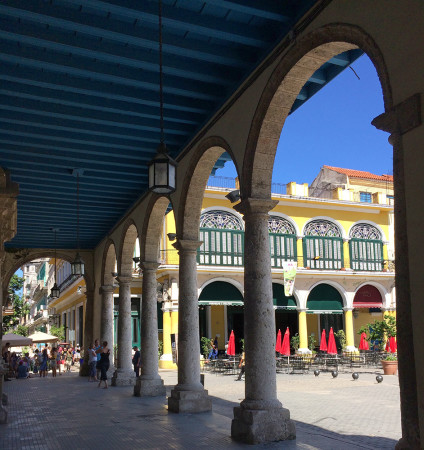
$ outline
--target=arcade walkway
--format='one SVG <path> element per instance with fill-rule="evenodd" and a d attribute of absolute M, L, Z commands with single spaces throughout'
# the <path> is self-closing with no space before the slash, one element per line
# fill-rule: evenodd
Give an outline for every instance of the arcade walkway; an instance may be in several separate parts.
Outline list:
<path fill-rule="evenodd" d="M 205 386 L 213 397 L 213 412 L 201 414 L 167 414 L 165 398 L 133 398 L 131 388 L 121 388 L 97 389 L 96 385 L 73 373 L 56 378 L 15 380 L 4 384 L 9 397 L 9 424 L 0 426 L 0 448 L 5 450 L 18 449 L 130 449 L 135 448 L 164 449 L 209 448 L 213 449 L 230 448 L 252 448 L 232 441 L 230 437 L 232 410 L 243 398 L 244 382 L 235 382 L 233 376 L 206 374 Z M 359 381 L 353 381 L 350 374 L 339 374 L 338 378 L 332 379 L 330 373 L 322 373 L 317 379 L 312 375 L 277 375 L 278 396 L 290 410 L 297 427 L 297 440 L 255 446 L 259 448 L 308 449 L 370 449 L 393 448 L 400 434 L 399 386 L 397 377 L 385 377 L 382 384 L 376 384 L 375 374 L 361 372 Z M 161 371 L 169 395 L 171 385 L 176 384 L 176 371 Z"/>

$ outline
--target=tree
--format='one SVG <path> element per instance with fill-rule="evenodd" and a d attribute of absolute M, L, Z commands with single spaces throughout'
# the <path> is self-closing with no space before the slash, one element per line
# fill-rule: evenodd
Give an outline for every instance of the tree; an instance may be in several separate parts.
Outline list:
<path fill-rule="evenodd" d="M 8 316 L 3 317 L 3 325 L 6 330 L 9 331 L 16 325 L 20 322 L 20 318 L 28 314 L 29 310 L 29 305 L 24 304 L 21 291 L 24 283 L 24 278 L 20 277 L 16 274 L 14 274 L 9 282 L 8 291 L 10 295 L 12 300 L 13 310 L 13 314 Z"/>
<path fill-rule="evenodd" d="M 65 337 L 65 331 L 64 326 L 57 327 L 52 325 L 50 329 L 50 334 L 59 338 L 60 341 L 64 341 Z"/>

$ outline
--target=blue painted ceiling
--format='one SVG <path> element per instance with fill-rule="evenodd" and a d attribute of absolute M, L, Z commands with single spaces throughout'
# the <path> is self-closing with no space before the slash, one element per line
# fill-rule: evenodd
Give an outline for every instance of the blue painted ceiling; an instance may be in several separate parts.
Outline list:
<path fill-rule="evenodd" d="M 154 156 L 159 139 L 158 2 L 154 1 L 110 0 L 53 0 L 47 1 L 3 0 L 0 4 L 0 166 L 9 170 L 13 180 L 19 184 L 17 236 L 6 246 L 54 248 L 53 226 L 60 229 L 57 238 L 58 248 L 76 248 L 76 178 L 70 173 L 76 168 L 85 170 L 80 180 L 80 232 L 81 248 L 94 248 L 132 204 L 147 190 L 147 162 Z M 322 3 L 310 0 L 163 0 L 164 115 L 165 139 L 171 154 L 175 157 L 309 9 Z M 362 53 L 358 50 L 339 55 L 321 68 L 303 88 L 293 107 L 294 111 Z M 218 166 L 227 158 L 224 154 Z"/>

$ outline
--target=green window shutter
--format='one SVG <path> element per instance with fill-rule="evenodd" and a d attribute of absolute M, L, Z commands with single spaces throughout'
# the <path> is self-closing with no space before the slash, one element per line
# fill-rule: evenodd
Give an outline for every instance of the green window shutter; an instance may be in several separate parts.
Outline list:
<path fill-rule="evenodd" d="M 304 261 L 305 267 L 310 267 L 311 269 L 328 270 L 340 270 L 343 266 L 343 242 L 342 238 L 335 237 L 305 236 L 303 245 L 304 251 Z"/>
<path fill-rule="evenodd" d="M 381 271 L 383 268 L 383 243 L 379 240 L 360 239 L 352 238 L 349 243 L 350 255 L 351 268 L 356 271 Z"/>
<path fill-rule="evenodd" d="M 297 255 L 295 241 L 296 243 L 296 235 L 288 235 L 276 233 L 269 233 L 270 247 L 271 262 L 271 266 L 277 268 L 281 268 L 283 261 L 297 261 Z"/>

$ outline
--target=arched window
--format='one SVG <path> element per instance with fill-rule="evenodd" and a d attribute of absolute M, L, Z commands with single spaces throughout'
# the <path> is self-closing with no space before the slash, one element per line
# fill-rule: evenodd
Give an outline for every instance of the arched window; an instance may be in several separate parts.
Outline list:
<path fill-rule="evenodd" d="M 304 261 L 304 266 L 313 269 L 341 269 L 343 266 L 343 241 L 341 232 L 338 226 L 327 220 L 320 219 L 309 222 L 305 228 L 304 232 L 305 236 L 303 241 Z"/>
<path fill-rule="evenodd" d="M 297 261 L 296 231 L 295 228 L 287 219 L 277 216 L 269 216 L 268 221 L 268 227 L 270 242 L 271 266 L 274 267 L 282 267 L 282 261 Z"/>
<path fill-rule="evenodd" d="M 199 237 L 203 243 L 198 252 L 198 263 L 202 265 L 212 265 L 241 266 L 244 264 L 243 257 L 243 249 L 244 239 L 243 222 L 235 215 L 229 212 L 220 210 L 215 210 L 206 212 L 201 215 Z"/>
<path fill-rule="evenodd" d="M 383 246 L 381 233 L 376 227 L 366 223 L 358 223 L 351 228 L 349 245 L 350 253 L 351 269 L 358 271 L 381 271 L 383 268 Z"/>

